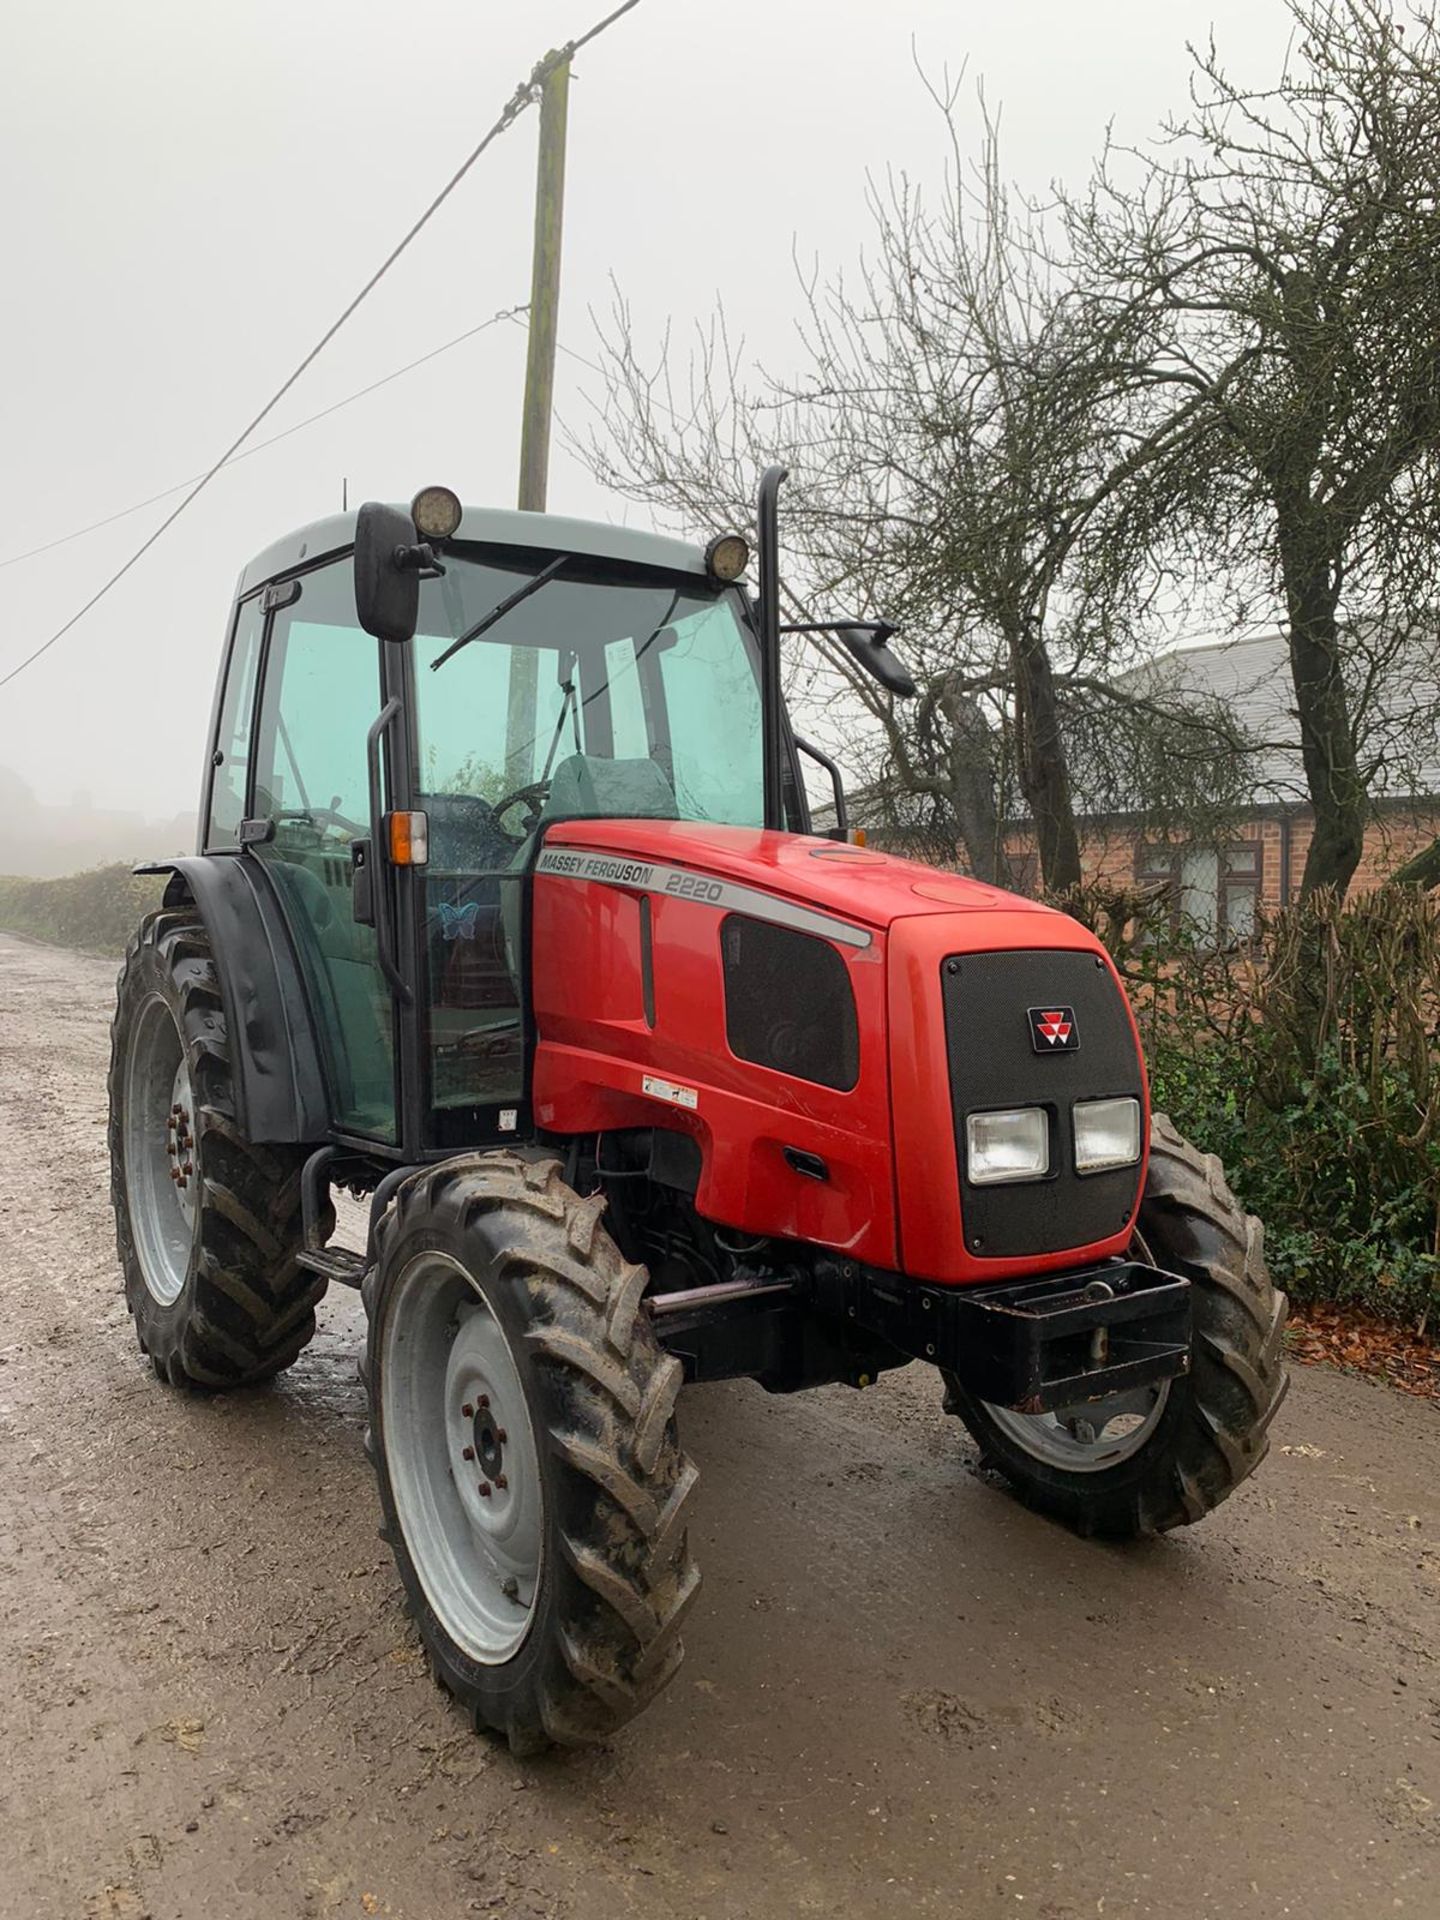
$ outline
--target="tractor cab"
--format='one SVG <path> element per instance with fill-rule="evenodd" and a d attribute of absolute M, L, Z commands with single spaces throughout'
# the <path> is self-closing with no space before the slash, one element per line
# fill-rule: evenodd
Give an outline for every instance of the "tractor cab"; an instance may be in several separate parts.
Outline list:
<path fill-rule="evenodd" d="M 735 579 L 747 556 L 739 539 L 704 550 L 660 536 L 517 512 L 458 512 L 452 531 L 422 543 L 410 515 L 377 507 L 303 531 L 257 560 L 242 579 L 214 735 L 201 852 L 245 849 L 266 865 L 320 1016 L 322 1064 L 337 1135 L 403 1149 L 411 1159 L 528 1132 L 525 880 L 552 823 L 617 817 L 763 827 L 767 813 L 761 649 L 752 600 Z M 781 806 L 787 826 L 809 825 L 786 729 Z"/>

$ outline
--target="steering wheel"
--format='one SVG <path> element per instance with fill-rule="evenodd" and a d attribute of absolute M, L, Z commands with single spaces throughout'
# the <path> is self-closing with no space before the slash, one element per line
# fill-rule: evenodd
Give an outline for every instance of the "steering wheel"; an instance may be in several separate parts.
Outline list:
<path fill-rule="evenodd" d="M 548 779 L 543 779 L 512 791 L 493 805 L 491 817 L 498 830 L 517 844 L 538 828 L 544 801 L 549 792 L 551 783 Z M 529 808 L 521 832 L 517 834 L 503 826 L 503 817 L 507 812 L 523 803 Z"/>

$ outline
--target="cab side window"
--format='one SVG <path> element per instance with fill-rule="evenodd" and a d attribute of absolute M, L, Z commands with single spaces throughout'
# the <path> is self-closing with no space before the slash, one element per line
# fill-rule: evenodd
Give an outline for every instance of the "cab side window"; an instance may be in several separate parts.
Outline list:
<path fill-rule="evenodd" d="M 378 964 L 374 929 L 354 921 L 352 845 L 370 834 L 366 733 L 382 707 L 379 643 L 359 628 L 354 606 L 351 560 L 347 557 L 300 578 L 298 595 L 272 615 L 254 756 L 253 816 L 272 823 L 270 837 L 256 846 L 280 894 L 308 982 L 329 1072 L 335 1118 L 346 1129 L 385 1140 L 396 1138 L 393 1023 L 390 992 Z"/>
<path fill-rule="evenodd" d="M 241 603 L 236 613 L 212 764 L 204 846 L 210 851 L 237 847 L 239 823 L 245 816 L 246 792 L 251 753 L 256 673 L 264 623 L 260 594 Z"/>

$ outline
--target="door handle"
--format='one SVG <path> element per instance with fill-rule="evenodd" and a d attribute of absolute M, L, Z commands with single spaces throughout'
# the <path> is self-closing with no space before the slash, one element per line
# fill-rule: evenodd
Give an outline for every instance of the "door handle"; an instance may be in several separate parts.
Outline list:
<path fill-rule="evenodd" d="M 401 710 L 400 699 L 392 697 L 382 709 L 367 733 L 367 767 L 369 791 L 371 859 L 382 863 L 378 871 L 371 871 L 369 892 L 379 965 L 394 994 L 407 1006 L 413 1004 L 413 991 L 398 969 L 395 959 L 393 914 L 394 903 L 389 880 L 388 864 L 384 862 L 383 803 L 381 765 L 381 741 L 386 731 Z"/>
<path fill-rule="evenodd" d="M 352 916 L 355 924 L 374 927 L 375 920 L 372 849 L 374 844 L 368 837 L 352 842 L 350 849 L 352 873 Z"/>

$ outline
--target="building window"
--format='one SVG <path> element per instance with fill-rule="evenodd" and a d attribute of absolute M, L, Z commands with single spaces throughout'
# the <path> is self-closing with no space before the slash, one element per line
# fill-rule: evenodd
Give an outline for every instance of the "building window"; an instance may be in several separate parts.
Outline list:
<path fill-rule="evenodd" d="M 1168 890 L 1172 931 L 1186 929 L 1210 935 L 1223 944 L 1245 939 L 1255 930 L 1262 875 L 1260 842 L 1250 840 L 1221 847 L 1144 845 L 1137 848 L 1136 878 L 1143 885 L 1164 885 Z"/>

